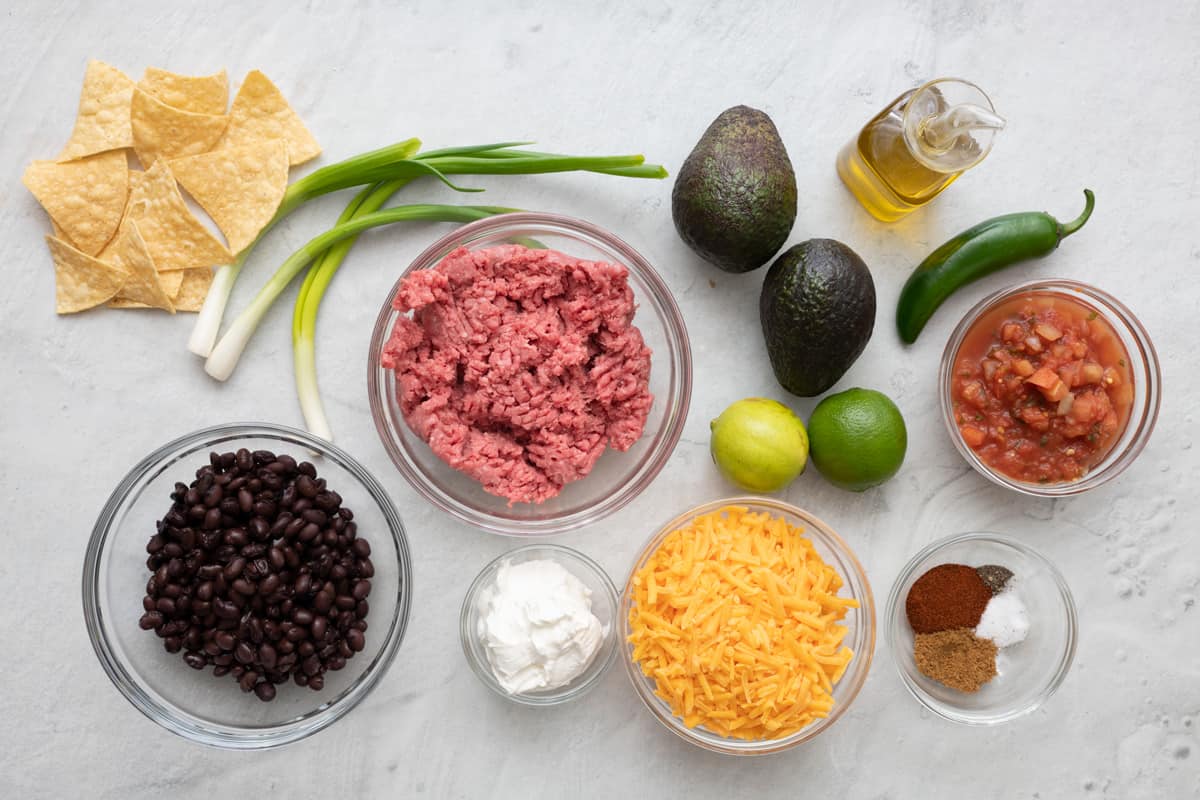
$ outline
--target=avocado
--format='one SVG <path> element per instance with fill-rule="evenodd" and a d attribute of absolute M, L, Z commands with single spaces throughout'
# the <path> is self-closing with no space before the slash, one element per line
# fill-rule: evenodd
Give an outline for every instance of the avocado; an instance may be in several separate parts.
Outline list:
<path fill-rule="evenodd" d="M 872 334 L 876 309 L 875 287 L 868 267 L 856 253 L 844 244 L 830 239 L 813 239 L 791 247 L 777 258 L 768 271 L 760 294 L 760 317 L 770 361 L 777 380 L 787 391 L 800 396 L 816 396 L 833 386 L 861 354 Z"/>
<path fill-rule="evenodd" d="M 786 241 L 795 220 L 797 208 L 797 189 L 792 165 L 774 123 L 765 112 L 739 105 L 723 112 L 711 123 L 680 169 L 672 192 L 672 217 L 679 235 L 700 257 L 727 272 L 744 273 L 764 265 Z"/>

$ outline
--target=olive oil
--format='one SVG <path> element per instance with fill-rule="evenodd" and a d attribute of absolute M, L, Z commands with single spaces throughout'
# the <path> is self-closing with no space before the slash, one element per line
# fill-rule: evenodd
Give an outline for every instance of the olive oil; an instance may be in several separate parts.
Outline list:
<path fill-rule="evenodd" d="M 837 161 L 838 174 L 851 192 L 872 215 L 884 222 L 895 221 L 926 204 L 951 184 L 967 169 L 981 161 L 990 149 L 993 133 L 1003 127 L 1005 121 L 993 113 L 987 97 L 975 85 L 953 79 L 940 79 L 903 94 L 867 123 L 855 138 L 842 149 Z"/>

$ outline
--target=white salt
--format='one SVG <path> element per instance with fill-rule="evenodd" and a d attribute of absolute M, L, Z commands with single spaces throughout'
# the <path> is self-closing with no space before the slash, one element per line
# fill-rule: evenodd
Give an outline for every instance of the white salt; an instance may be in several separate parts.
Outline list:
<path fill-rule="evenodd" d="M 991 598 L 975 631 L 977 637 L 991 640 L 1000 648 L 1012 646 L 1024 640 L 1027 636 L 1030 629 L 1030 622 L 1027 610 L 1015 592 L 1011 588 Z"/>

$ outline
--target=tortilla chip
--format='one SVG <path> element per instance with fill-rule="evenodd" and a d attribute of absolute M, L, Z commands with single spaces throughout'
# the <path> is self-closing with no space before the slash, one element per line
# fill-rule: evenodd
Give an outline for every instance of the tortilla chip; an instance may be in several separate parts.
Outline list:
<path fill-rule="evenodd" d="M 107 151 L 133 147 L 133 139 L 130 121 L 130 107 L 134 82 L 117 68 L 93 59 L 88 63 L 79 102 L 76 122 L 70 139 L 58 157 L 57 161 L 67 161 Z"/>
<path fill-rule="evenodd" d="M 200 312 L 213 280 L 214 274 L 213 269 L 205 268 L 184 271 L 181 286 L 172 299 L 177 311 Z"/>
<path fill-rule="evenodd" d="M 228 106 L 229 89 L 227 75 L 224 69 L 212 75 L 202 76 L 183 75 L 152 67 L 148 67 L 138 85 L 140 89 L 152 95 L 166 105 L 196 114 L 221 115 L 226 113 Z"/>
<path fill-rule="evenodd" d="M 206 152 L 216 143 L 224 131 L 229 119 L 227 115 L 199 114 L 169 106 L 136 86 L 131 99 L 131 122 L 134 149 L 144 167 L 148 169 L 159 158 L 172 158 Z"/>
<path fill-rule="evenodd" d="M 179 291 L 185 276 L 188 270 L 174 270 L 165 272 L 161 271 L 158 272 L 158 278 L 165 294 L 173 298 Z"/>
<path fill-rule="evenodd" d="M 76 313 L 99 305 L 114 297 L 121 289 L 128 276 L 121 267 L 102 262 L 62 241 L 50 236 L 45 237 L 55 264 L 56 274 L 56 310 L 58 314 Z"/>
<path fill-rule="evenodd" d="M 114 252 L 114 263 L 124 269 L 128 274 L 126 281 L 116 296 L 120 299 L 133 301 L 174 313 L 174 307 L 170 300 L 169 295 L 160 282 L 158 272 L 135 221 L 127 219 L 122 226 Z"/>
<path fill-rule="evenodd" d="M 224 234 L 231 252 L 235 255 L 252 243 L 264 226 L 272 219 L 287 188 L 288 160 L 286 144 L 280 140 L 245 145 L 172 160 L 169 165 L 177 180 L 209 215 Z"/>
<path fill-rule="evenodd" d="M 128 192 L 128 167 L 125 151 L 116 150 L 69 162 L 35 161 L 25 171 L 22 181 L 46 210 L 55 225 L 66 234 L 73 246 L 88 255 L 95 255 L 109 242 L 121 222 Z"/>
<path fill-rule="evenodd" d="M 180 193 L 167 161 L 159 160 L 146 172 L 131 172 L 130 198 L 126 213 L 127 217 L 137 221 L 139 229 L 157 269 L 164 272 L 220 265 L 232 262 L 232 254 L 189 210 Z"/>
<path fill-rule="evenodd" d="M 247 75 L 234 100 L 230 113 L 230 123 L 217 147 L 230 148 L 265 141 L 283 139 L 287 144 L 290 165 L 297 165 L 315 158 L 322 150 L 278 89 L 262 72 L 255 70 Z"/>

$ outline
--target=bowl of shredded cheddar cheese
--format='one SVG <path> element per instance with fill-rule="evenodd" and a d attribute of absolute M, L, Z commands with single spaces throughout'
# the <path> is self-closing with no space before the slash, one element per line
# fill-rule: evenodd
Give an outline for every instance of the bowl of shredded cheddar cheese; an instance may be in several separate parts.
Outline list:
<path fill-rule="evenodd" d="M 640 554 L 623 593 L 621 611 L 627 673 L 644 704 L 658 720 L 683 739 L 709 750 L 738 755 L 776 753 L 808 741 L 833 724 L 853 702 L 868 675 L 875 641 L 875 610 L 872 592 L 862 566 L 844 541 L 823 522 L 800 508 L 769 498 L 741 497 L 710 502 L 684 512 L 658 530 Z"/>

